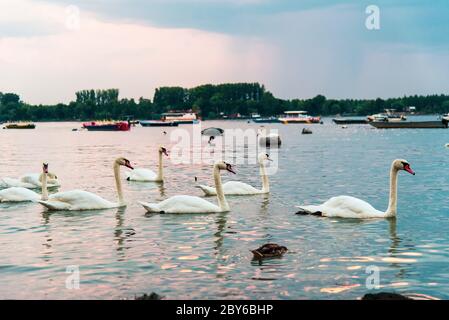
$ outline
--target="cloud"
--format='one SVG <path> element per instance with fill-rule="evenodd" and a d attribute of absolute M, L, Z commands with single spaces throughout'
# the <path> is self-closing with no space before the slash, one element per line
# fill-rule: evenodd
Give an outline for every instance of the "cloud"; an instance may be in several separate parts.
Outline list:
<path fill-rule="evenodd" d="M 2 0 L 0 3 L 0 38 L 7 37 L 25 37 L 37 35 L 52 34 L 60 32 L 63 30 L 65 15 L 59 10 L 55 9 L 54 5 L 43 3 L 36 5 L 27 0 Z"/>
<path fill-rule="evenodd" d="M 381 29 L 373 32 L 365 28 L 365 7 L 373 1 L 346 0 L 342 1 L 307 0 L 301 1 L 277 0 L 149 0 L 109 1 L 89 0 L 54 1 L 1 0 L 0 20 L 5 27 L 0 35 L 0 91 L 17 91 L 26 101 L 51 103 L 73 99 L 75 91 L 80 89 L 117 87 L 121 89 L 121 95 L 131 97 L 152 97 L 154 88 L 163 85 L 195 86 L 199 84 L 241 81 L 257 81 L 262 83 L 277 96 L 284 98 L 305 98 L 320 94 L 336 98 L 384 97 L 411 94 L 444 93 L 449 91 L 449 49 L 447 38 L 449 21 L 445 16 L 448 6 L 444 1 L 436 0 L 430 5 L 424 5 L 422 1 L 376 0 L 381 10 Z M 77 5 L 80 10 L 80 30 L 67 30 L 67 4 Z"/>
<path fill-rule="evenodd" d="M 446 42 L 424 46 L 420 41 L 412 41 L 406 37 L 400 37 L 400 28 L 396 29 L 396 34 L 392 35 L 388 27 L 382 27 L 378 32 L 365 29 L 364 7 L 352 5 L 339 5 L 330 7 L 275 14 L 265 19 L 266 26 L 276 26 L 275 30 L 268 27 L 264 30 L 264 40 L 279 48 L 279 54 L 272 75 L 266 84 L 268 88 L 272 88 L 276 95 L 286 98 L 306 98 L 321 94 L 334 98 L 363 98 L 392 97 L 405 95 L 442 93 L 449 91 L 449 53 Z M 397 19 L 406 19 L 408 12 L 395 11 Z"/>
<path fill-rule="evenodd" d="M 193 29 L 169 29 L 129 23 L 111 23 L 98 20 L 93 16 L 83 14 L 80 21 L 80 29 L 75 31 L 66 30 L 59 33 L 29 37 L 4 37 L 0 39 L 0 69 L 2 73 L 0 80 L 0 91 L 13 91 L 21 93 L 24 100 L 36 103 L 53 103 L 73 99 L 76 90 L 88 88 L 120 88 L 122 96 L 139 98 L 140 96 L 151 97 L 155 87 L 163 85 L 193 86 L 205 83 L 241 81 L 263 81 L 271 72 L 271 61 L 275 61 L 276 50 L 255 38 L 241 38 Z M 65 7 L 54 6 L 46 17 L 49 23 L 63 23 L 60 17 L 65 15 Z"/>

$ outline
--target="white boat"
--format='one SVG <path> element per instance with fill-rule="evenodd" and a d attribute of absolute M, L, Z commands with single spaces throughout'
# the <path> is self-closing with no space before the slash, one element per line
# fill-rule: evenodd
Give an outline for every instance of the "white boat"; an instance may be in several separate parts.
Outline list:
<path fill-rule="evenodd" d="M 308 115 L 306 111 L 285 111 L 284 116 L 278 117 L 278 121 L 285 124 L 294 123 L 320 123 L 321 119 L 320 117 L 313 117 Z"/>
<path fill-rule="evenodd" d="M 385 121 L 392 122 L 403 121 L 407 120 L 406 116 L 402 114 L 395 113 L 396 109 L 385 109 L 385 113 L 380 113 L 371 115 L 367 117 L 367 120 L 371 122 L 372 121 Z"/>
<path fill-rule="evenodd" d="M 200 121 L 199 120 L 196 113 L 190 112 L 168 112 L 162 114 L 162 121 L 173 122 L 175 122 L 179 124 L 188 124 L 197 123 Z"/>

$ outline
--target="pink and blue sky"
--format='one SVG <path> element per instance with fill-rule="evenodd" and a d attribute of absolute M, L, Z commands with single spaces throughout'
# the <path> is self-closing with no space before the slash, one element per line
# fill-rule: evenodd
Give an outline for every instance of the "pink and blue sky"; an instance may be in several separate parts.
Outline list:
<path fill-rule="evenodd" d="M 17 92 L 24 101 L 31 103 L 55 103 L 72 101 L 76 90 L 94 88 L 119 88 L 121 97 L 152 97 L 155 88 L 164 85 L 190 87 L 207 83 L 240 82 L 261 82 L 279 98 L 307 98 L 322 94 L 330 98 L 370 98 L 399 96 L 415 94 L 449 93 L 449 5 L 447 1 L 387 0 L 372 1 L 356 0 L 126 0 L 0 0 L 0 92 Z M 380 30 L 368 30 L 365 26 L 367 5 L 377 5 L 380 10 Z"/>

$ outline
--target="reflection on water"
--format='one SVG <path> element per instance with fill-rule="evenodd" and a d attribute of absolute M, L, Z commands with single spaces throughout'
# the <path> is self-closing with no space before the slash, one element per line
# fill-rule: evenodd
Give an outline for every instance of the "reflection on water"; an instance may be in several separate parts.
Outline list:
<path fill-rule="evenodd" d="M 176 194 L 202 195 L 196 184 L 213 185 L 210 165 L 200 164 L 173 164 L 165 161 L 165 183 L 140 183 L 125 181 L 123 185 L 128 208 L 81 212 L 48 212 L 36 204 L 0 204 L 0 298 L 131 298 L 135 295 L 154 291 L 168 298 L 283 299 L 330 299 L 357 298 L 369 291 L 366 287 L 367 267 L 379 267 L 381 289 L 425 294 L 449 299 L 449 258 L 448 213 L 449 177 L 443 172 L 447 165 L 447 130 L 374 130 L 367 126 L 352 126 L 344 130 L 328 121 L 324 125 L 314 125 L 313 135 L 301 135 L 302 126 L 273 124 L 282 136 L 283 144 L 278 150 L 279 171 L 270 178 L 271 194 L 245 197 L 227 197 L 232 212 L 215 214 L 147 215 L 137 201 L 160 201 Z M 32 132 L 5 130 L 0 133 L 2 148 L 0 163 L 0 177 L 16 177 L 23 173 L 37 172 L 42 162 L 49 162 L 51 171 L 57 173 L 62 183 L 61 191 L 79 188 L 96 193 L 111 201 L 116 199 L 111 161 L 118 156 L 127 156 L 136 167 L 157 169 L 157 150 L 160 144 L 171 148 L 170 134 L 174 128 L 163 128 L 168 134 L 164 135 L 161 128 L 135 128 L 130 132 L 72 132 L 73 123 L 42 123 Z M 386 209 L 388 194 L 388 171 L 392 158 L 408 159 L 417 173 L 414 177 L 400 174 L 399 180 L 398 218 L 361 221 L 295 215 L 295 204 L 322 202 L 335 195 L 347 194 L 366 200 L 379 209 Z M 288 247 L 289 251 L 280 258 L 253 261 L 251 250 L 269 241 Z M 257 187 L 261 184 L 258 168 L 253 165 L 238 165 L 236 177 L 223 173 L 223 180 L 236 179 L 248 182 Z M 66 290 L 67 266 L 80 266 L 80 290 Z M 259 128 L 254 124 L 228 121 L 203 123 L 207 126 L 227 128 Z M 243 159 L 253 156 L 247 142 L 237 150 L 244 151 Z M 242 157 L 230 146 L 225 146 L 231 153 L 228 160 Z M 220 153 L 218 140 L 209 149 L 215 155 Z M 46 141 L 45 149 L 35 141 Z"/>

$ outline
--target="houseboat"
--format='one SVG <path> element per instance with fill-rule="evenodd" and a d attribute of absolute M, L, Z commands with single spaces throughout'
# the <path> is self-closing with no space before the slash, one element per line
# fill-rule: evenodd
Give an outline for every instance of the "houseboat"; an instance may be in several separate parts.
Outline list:
<path fill-rule="evenodd" d="M 179 124 L 190 124 L 197 123 L 200 121 L 199 120 L 196 113 L 190 112 L 166 112 L 168 113 L 163 113 L 162 116 L 161 121 L 172 122 L 170 121 L 176 122 Z"/>
<path fill-rule="evenodd" d="M 87 129 L 89 131 L 128 131 L 131 129 L 131 125 L 129 121 L 93 121 L 91 122 L 83 123 L 83 128 Z"/>
<path fill-rule="evenodd" d="M 283 116 L 279 118 L 279 122 L 286 124 L 290 124 L 301 123 L 301 124 L 308 123 L 320 123 L 322 118 L 318 117 L 313 117 L 308 115 L 306 111 L 285 111 Z"/>
<path fill-rule="evenodd" d="M 449 120 L 441 119 L 442 120 L 430 121 L 392 121 L 394 122 L 388 121 L 374 121 L 368 123 L 375 128 L 382 129 L 413 129 L 411 128 L 420 129 L 427 129 L 444 128 L 448 128 L 448 124 Z"/>

